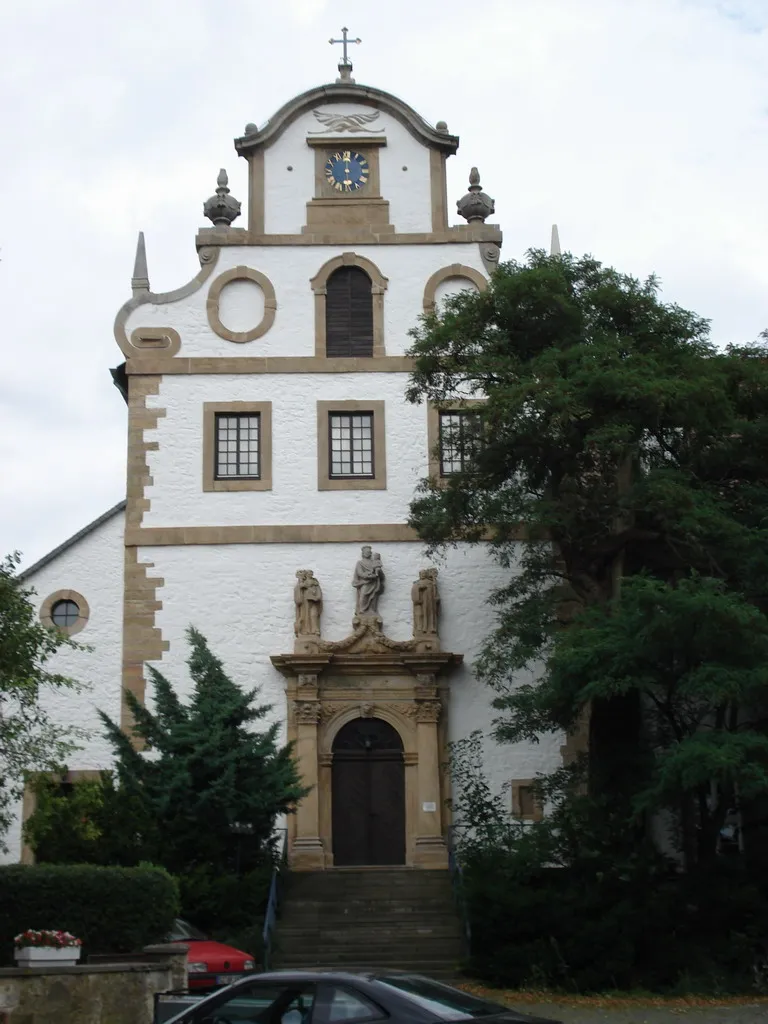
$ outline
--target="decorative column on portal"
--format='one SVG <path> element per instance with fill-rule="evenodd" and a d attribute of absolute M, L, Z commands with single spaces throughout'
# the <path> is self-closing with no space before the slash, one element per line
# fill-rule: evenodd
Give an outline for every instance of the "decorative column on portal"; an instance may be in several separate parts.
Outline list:
<path fill-rule="evenodd" d="M 447 852 L 442 827 L 443 812 L 440 788 L 440 760 L 438 726 L 443 710 L 434 674 L 418 674 L 415 693 L 418 760 L 418 831 L 415 839 L 414 862 L 423 867 L 444 867 L 447 860 Z"/>
<path fill-rule="evenodd" d="M 318 726 L 321 714 L 321 706 L 318 698 L 318 678 L 316 674 L 303 673 L 298 675 L 298 699 L 292 700 L 296 731 L 296 754 L 303 785 L 309 788 L 309 792 L 298 805 L 296 813 L 296 831 L 292 846 L 293 857 L 305 870 L 325 868 L 323 846 L 319 834 L 318 759 Z"/>

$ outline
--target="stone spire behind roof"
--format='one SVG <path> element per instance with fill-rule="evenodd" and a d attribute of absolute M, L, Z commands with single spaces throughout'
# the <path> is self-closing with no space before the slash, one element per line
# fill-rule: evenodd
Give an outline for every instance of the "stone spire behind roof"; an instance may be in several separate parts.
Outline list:
<path fill-rule="evenodd" d="M 148 293 L 150 290 L 144 232 L 140 231 L 138 237 L 134 267 L 131 283 L 132 292 L 134 296 L 141 294 Z"/>

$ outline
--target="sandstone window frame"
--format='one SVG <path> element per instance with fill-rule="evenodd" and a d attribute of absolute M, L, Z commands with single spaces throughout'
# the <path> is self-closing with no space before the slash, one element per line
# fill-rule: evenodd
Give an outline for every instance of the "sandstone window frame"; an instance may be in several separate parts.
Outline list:
<path fill-rule="evenodd" d="M 475 398 L 473 399 L 457 399 L 438 403 L 429 402 L 427 408 L 428 474 L 435 486 L 445 487 L 452 474 L 441 476 L 441 454 L 440 413 L 481 411 L 487 404 L 487 398 Z"/>
<path fill-rule="evenodd" d="M 211 283 L 206 300 L 206 314 L 210 328 L 222 339 L 239 344 L 247 343 L 258 339 L 269 331 L 275 320 L 277 308 L 276 294 L 273 284 L 264 273 L 241 264 L 222 273 Z M 221 293 L 226 285 L 239 280 L 249 281 L 256 284 L 261 288 L 264 298 L 264 310 L 260 322 L 249 330 L 236 332 L 229 329 L 220 321 L 219 310 Z"/>
<path fill-rule="evenodd" d="M 326 299 L 328 278 L 338 269 L 345 266 L 356 266 L 365 272 L 371 281 L 371 293 L 373 312 L 373 346 L 371 356 L 358 357 L 362 359 L 385 356 L 384 327 L 384 295 L 388 286 L 388 280 L 371 260 L 352 252 L 345 252 L 326 261 L 310 281 L 311 288 L 314 294 L 315 320 L 315 356 L 325 359 L 346 357 L 327 357 Z"/>
<path fill-rule="evenodd" d="M 515 818 L 521 821 L 535 823 L 543 821 L 543 804 L 535 792 L 536 779 L 513 779 L 511 785 L 512 813 Z"/>
<path fill-rule="evenodd" d="M 427 281 L 425 286 L 422 300 L 424 313 L 428 315 L 434 312 L 436 308 L 436 295 L 439 285 L 447 280 L 458 279 L 466 280 L 475 285 L 478 291 L 482 293 L 489 288 L 489 279 L 476 269 L 459 263 L 455 263 L 439 269 L 432 274 Z"/>
<path fill-rule="evenodd" d="M 39 618 L 43 625 L 50 629 L 55 630 L 67 636 L 72 636 L 82 631 L 88 624 L 90 616 L 90 609 L 86 598 L 80 593 L 72 589 L 61 589 L 47 596 L 40 607 Z M 53 621 L 52 612 L 55 605 L 61 601 L 71 601 L 77 605 L 79 614 L 75 622 L 67 626 L 60 626 Z"/>
<path fill-rule="evenodd" d="M 203 492 L 265 491 L 272 490 L 272 402 L 232 401 L 234 402 L 204 402 L 203 407 L 203 473 L 202 486 Z M 216 478 L 216 429 L 217 415 L 228 413 L 238 415 L 259 415 L 259 452 L 260 474 L 259 478 L 249 477 Z"/>
<path fill-rule="evenodd" d="M 381 400 L 317 400 L 317 443 L 318 477 L 317 489 L 321 491 L 336 490 L 385 490 L 387 486 L 386 455 L 385 402 Z M 373 477 L 332 477 L 330 473 L 330 414 L 335 413 L 357 413 L 371 413 L 373 421 Z"/>

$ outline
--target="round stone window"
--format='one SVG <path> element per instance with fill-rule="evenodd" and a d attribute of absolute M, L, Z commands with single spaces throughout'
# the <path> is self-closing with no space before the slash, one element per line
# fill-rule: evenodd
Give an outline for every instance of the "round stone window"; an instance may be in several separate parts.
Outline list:
<path fill-rule="evenodd" d="M 80 610 L 78 605 L 74 600 L 58 600 L 53 606 L 51 610 L 51 619 L 54 625 L 64 628 L 71 627 L 75 624 L 80 617 Z"/>
<path fill-rule="evenodd" d="M 49 628 L 54 628 L 68 635 L 73 635 L 79 632 L 87 626 L 90 615 L 90 611 L 88 603 L 84 596 L 78 592 L 70 589 L 55 591 L 44 600 L 39 613 L 41 621 Z"/>

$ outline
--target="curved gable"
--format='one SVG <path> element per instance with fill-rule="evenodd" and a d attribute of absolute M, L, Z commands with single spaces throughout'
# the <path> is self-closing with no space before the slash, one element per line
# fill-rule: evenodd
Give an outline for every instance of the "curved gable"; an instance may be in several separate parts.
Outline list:
<path fill-rule="evenodd" d="M 313 88 L 295 97 L 278 110 L 262 128 L 234 140 L 237 153 L 244 156 L 257 149 L 271 145 L 293 121 L 317 105 L 332 102 L 351 102 L 370 106 L 388 113 L 402 123 L 413 136 L 424 145 L 441 151 L 448 155 L 455 153 L 459 144 L 458 137 L 432 127 L 411 107 L 403 101 L 389 93 L 372 87 L 357 85 L 353 83 L 336 83 Z"/>

